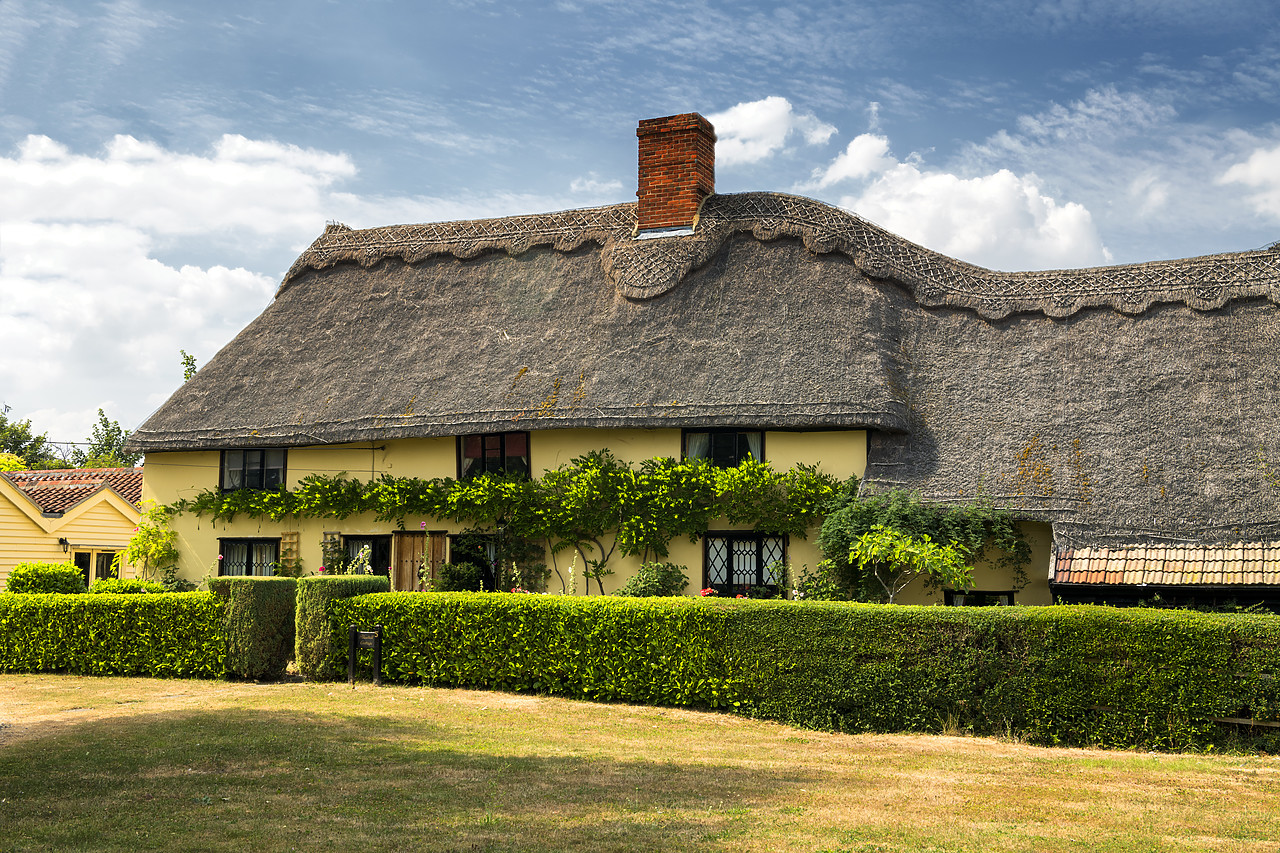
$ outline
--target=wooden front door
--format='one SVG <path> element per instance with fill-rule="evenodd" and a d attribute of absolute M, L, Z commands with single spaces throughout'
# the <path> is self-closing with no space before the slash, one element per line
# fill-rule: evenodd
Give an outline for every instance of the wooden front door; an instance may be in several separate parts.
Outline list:
<path fill-rule="evenodd" d="M 399 531 L 394 534 L 394 568 L 392 580 L 392 589 L 396 591 L 415 591 L 421 588 L 419 569 L 425 565 L 429 570 L 429 576 L 434 584 L 439 566 L 445 558 L 446 535 L 444 531 L 419 532 L 415 531 Z"/>

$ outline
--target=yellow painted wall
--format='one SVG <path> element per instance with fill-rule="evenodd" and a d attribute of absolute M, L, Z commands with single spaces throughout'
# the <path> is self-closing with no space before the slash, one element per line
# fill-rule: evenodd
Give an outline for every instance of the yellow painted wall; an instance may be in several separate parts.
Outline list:
<path fill-rule="evenodd" d="M 180 576 L 196 582 L 216 571 L 220 537 L 278 537 L 282 532 L 298 531 L 303 572 L 314 573 L 322 563 L 321 542 L 327 530 L 350 536 L 387 534 L 395 530 L 394 524 L 376 521 L 371 514 L 343 519 L 288 519 L 278 522 L 240 517 L 227 525 L 185 514 L 172 521 L 181 554 Z M 445 437 L 289 449 L 285 481 L 291 488 L 309 474 L 334 475 L 343 472 L 365 481 L 384 473 L 396 476 L 429 478 L 457 476 L 456 439 Z M 538 474 L 592 450 L 609 448 L 619 459 L 634 464 L 656 456 L 680 457 L 682 432 L 678 429 L 627 430 L 532 430 L 530 441 L 531 469 Z M 776 470 L 787 470 L 798 462 L 821 463 L 822 469 L 841 479 L 865 470 L 866 434 L 862 431 L 766 432 L 765 456 Z M 166 504 L 219 486 L 219 452 L 148 453 L 145 469 L 143 498 Z M 691 594 L 702 586 L 702 543 L 683 539 L 671 542 L 669 560 L 689 567 Z M 620 588 L 640 566 L 640 559 L 615 556 L 609 562 L 615 573 L 604 581 L 606 593 Z M 812 542 L 792 537 L 788 556 L 793 565 L 815 565 L 820 557 Z M 459 533 L 465 526 L 429 518 L 406 518 L 406 529 L 417 531 L 425 520 L 427 529 Z M 571 551 L 546 558 L 566 577 L 573 561 Z M 548 589 L 559 592 L 560 582 L 554 573 Z M 744 529 L 721 523 L 711 525 L 714 530 Z M 585 592 L 585 582 L 579 575 L 578 592 Z"/>
<path fill-rule="evenodd" d="M 6 484 L 0 491 L 0 584 L 4 583 L 13 567 L 22 562 L 36 561 L 58 563 L 69 562 L 73 551 L 119 551 L 127 545 L 138 522 L 138 516 L 127 503 L 115 496 L 94 495 L 58 518 L 46 518 L 15 489 Z M 62 537 L 69 541 L 69 550 L 64 552 L 58 541 Z M 123 573 L 128 576 L 128 566 Z"/>

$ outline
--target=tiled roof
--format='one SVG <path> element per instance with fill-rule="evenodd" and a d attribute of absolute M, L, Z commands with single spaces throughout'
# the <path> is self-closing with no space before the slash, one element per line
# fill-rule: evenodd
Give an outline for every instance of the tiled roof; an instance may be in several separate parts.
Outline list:
<path fill-rule="evenodd" d="M 1056 552 L 1050 581 L 1059 584 L 1158 585 L 1237 585 L 1280 584 L 1280 542 L 1241 543 L 1211 546 L 1137 546 L 1110 548 L 1086 548 L 1064 549 Z"/>
<path fill-rule="evenodd" d="M 106 469 L 70 469 L 18 471 L 0 472 L 7 479 L 32 499 L 45 512 L 65 512 L 108 485 L 134 506 L 141 504 L 142 468 L 110 468 Z"/>

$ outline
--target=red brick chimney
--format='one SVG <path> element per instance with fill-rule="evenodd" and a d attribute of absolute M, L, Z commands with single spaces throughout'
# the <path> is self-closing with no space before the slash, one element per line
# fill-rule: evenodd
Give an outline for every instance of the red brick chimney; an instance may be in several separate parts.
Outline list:
<path fill-rule="evenodd" d="M 714 192 L 714 159 L 716 136 L 712 124 L 696 113 L 641 120 L 636 133 L 639 140 L 638 197 L 638 232 L 693 228 L 701 200 Z"/>

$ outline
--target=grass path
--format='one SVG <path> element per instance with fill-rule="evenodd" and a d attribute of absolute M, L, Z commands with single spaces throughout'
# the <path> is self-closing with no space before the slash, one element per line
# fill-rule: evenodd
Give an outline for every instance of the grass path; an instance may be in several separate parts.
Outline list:
<path fill-rule="evenodd" d="M 663 850 L 856 851 L 1280 851 L 1280 761 L 1276 757 L 1175 755 L 1045 748 L 965 737 L 822 734 L 718 714 L 471 691 L 302 683 L 256 684 L 53 676 L 0 675 L 0 850 L 229 850 L 642 851 Z"/>

